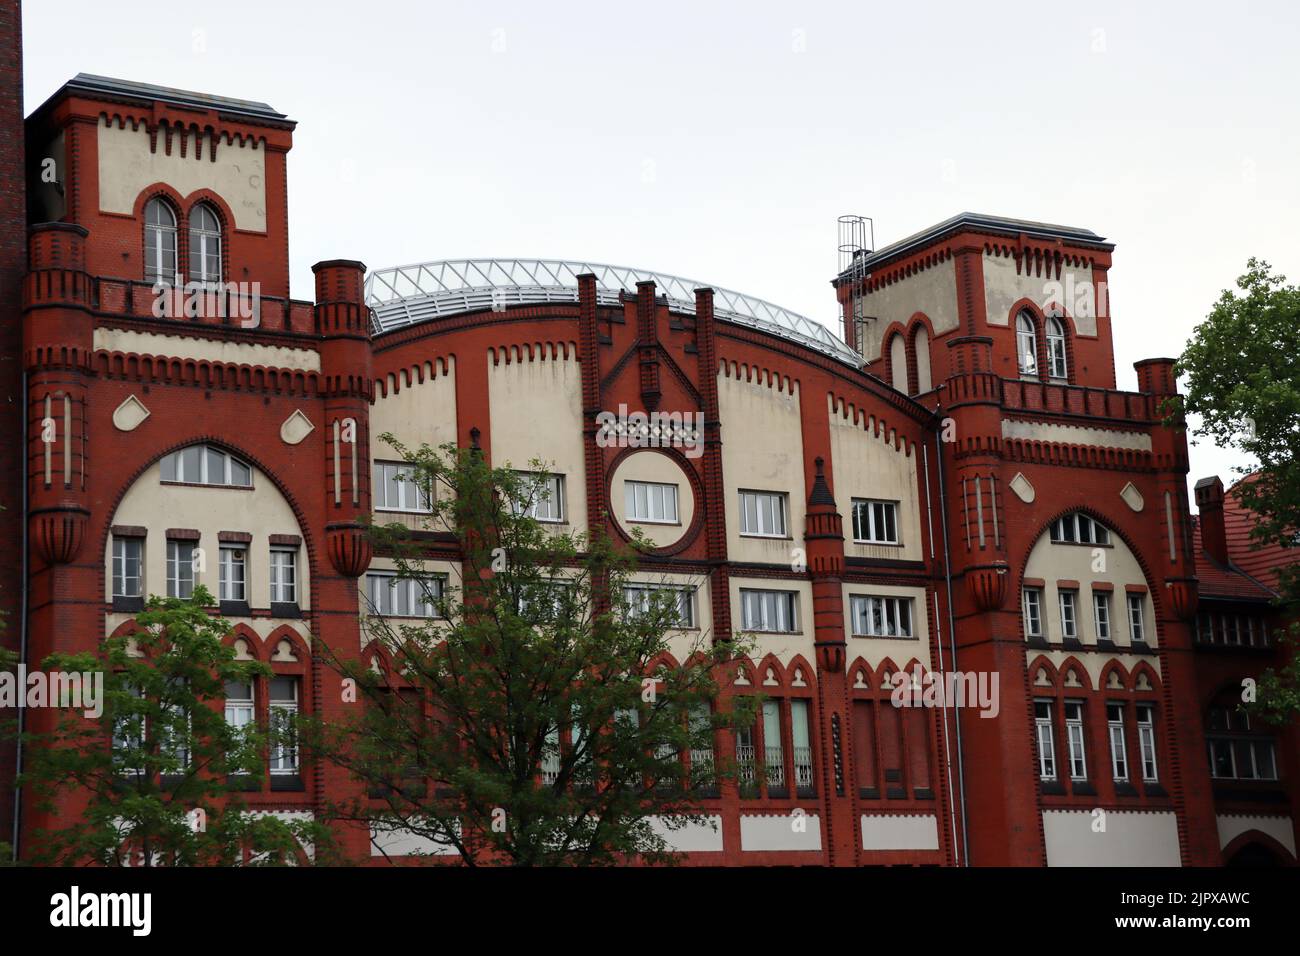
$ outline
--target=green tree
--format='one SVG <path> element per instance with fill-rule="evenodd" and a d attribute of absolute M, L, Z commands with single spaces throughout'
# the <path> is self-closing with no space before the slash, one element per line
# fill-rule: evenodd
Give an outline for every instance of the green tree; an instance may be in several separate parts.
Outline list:
<path fill-rule="evenodd" d="M 363 787 L 365 796 L 333 807 L 333 813 L 383 832 L 408 832 L 440 846 L 470 864 L 541 865 L 610 864 L 636 857 L 649 862 L 673 862 L 664 833 L 699 820 L 700 804 L 734 768 L 713 757 L 715 731 L 754 718 L 752 700 L 717 707 L 717 675 L 746 650 L 737 642 L 682 637 L 683 591 L 669 589 L 624 590 L 638 575 L 634 547 L 616 546 L 600 534 L 580 536 L 545 526 L 529 513 L 551 493 L 544 466 L 535 461 L 529 474 L 488 466 L 476 449 L 408 449 L 385 434 L 406 462 L 404 477 L 417 487 L 430 510 L 414 533 L 403 525 L 371 526 L 381 550 L 395 556 L 394 600 L 428 605 L 432 618 L 406 621 L 369 614 L 362 634 L 382 647 L 390 667 L 364 666 L 352 655 L 324 652 L 334 667 L 358 689 L 357 713 L 341 722 L 304 721 L 304 739 L 320 756 L 347 768 Z M 462 563 L 459 581 L 432 576 L 427 559 L 436 552 Z M 672 644 L 676 666 L 658 666 Z"/>
<path fill-rule="evenodd" d="M 1235 291 L 1225 289 L 1204 322 L 1198 325 L 1178 362 L 1176 371 L 1187 379 L 1183 410 L 1200 418 L 1195 434 L 1255 458 L 1258 468 L 1238 467 L 1241 474 L 1253 472 L 1251 479 L 1237 483 L 1232 492 L 1257 518 L 1251 537 L 1261 545 L 1297 546 L 1300 532 L 1300 362 L 1300 287 L 1290 285 L 1265 262 L 1251 257 Z M 1287 664 L 1262 674 L 1255 711 L 1267 720 L 1285 722 L 1300 713 L 1300 664 L 1294 656 L 1298 627 L 1293 623 L 1281 642 L 1290 654 Z M 1282 606 L 1288 615 L 1300 610 L 1300 551 L 1297 562 L 1279 568 Z"/>
<path fill-rule="evenodd" d="M 98 653 L 53 654 L 42 663 L 43 672 L 83 675 L 83 699 L 59 701 L 53 730 L 23 734 L 27 765 L 21 779 L 39 809 L 54 810 L 59 803 L 75 808 L 75 819 L 60 819 L 57 827 L 36 833 L 27 856 L 36 863 L 71 865 L 90 863 L 113 866 L 293 864 L 303 861 L 302 845 L 312 846 L 318 860 L 330 853 L 327 829 L 314 823 L 292 822 L 248 811 L 238 795 L 249 774 L 260 773 L 270 735 L 255 726 L 239 730 L 226 722 L 222 705 L 226 682 L 245 682 L 270 673 L 264 663 L 237 660 L 233 649 L 221 643 L 229 623 L 208 613 L 212 595 L 200 585 L 189 599 L 150 597 L 133 634 L 105 638 Z M 90 688 L 102 680 L 102 714 L 96 716 Z"/>

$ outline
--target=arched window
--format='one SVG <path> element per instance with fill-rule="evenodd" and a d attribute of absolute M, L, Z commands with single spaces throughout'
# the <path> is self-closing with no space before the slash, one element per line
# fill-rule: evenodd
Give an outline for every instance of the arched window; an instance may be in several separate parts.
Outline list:
<path fill-rule="evenodd" d="M 206 203 L 200 203 L 194 207 L 190 214 L 189 225 L 189 271 L 191 280 L 205 284 L 216 284 L 221 282 L 221 228 L 219 219 L 211 206 Z"/>
<path fill-rule="evenodd" d="M 1066 379 L 1068 375 L 1066 348 L 1066 333 L 1064 323 L 1060 318 L 1050 315 L 1047 319 L 1046 336 L 1050 378 L 1056 379 Z"/>
<path fill-rule="evenodd" d="M 177 275 L 177 225 L 175 215 L 170 205 L 163 199 L 153 198 L 145 206 L 145 241 L 144 256 L 146 281 L 171 283 Z"/>
<path fill-rule="evenodd" d="M 248 464 L 218 448 L 202 445 L 193 445 L 165 456 L 161 461 L 161 479 L 165 482 L 177 482 L 191 484 L 224 485 L 240 487 L 252 487 L 252 469 Z"/>
<path fill-rule="evenodd" d="M 1035 325 L 1032 317 L 1026 312 L 1021 311 L 1016 317 L 1018 365 L 1021 375 L 1037 375 L 1037 337 Z"/>

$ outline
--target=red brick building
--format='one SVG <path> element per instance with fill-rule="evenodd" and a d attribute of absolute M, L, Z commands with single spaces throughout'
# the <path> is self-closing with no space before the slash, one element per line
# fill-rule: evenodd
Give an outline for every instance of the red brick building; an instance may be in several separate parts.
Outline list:
<path fill-rule="evenodd" d="M 1295 862 L 1296 747 L 1289 737 L 1257 752 L 1235 725 L 1213 733 L 1222 691 L 1272 651 L 1197 640 L 1198 578 L 1206 613 L 1264 612 L 1267 589 L 1227 556 L 1205 497 L 1199 537 L 1187 504 L 1187 442 L 1161 424 L 1161 401 L 1175 392 L 1171 358 L 1138 362 L 1139 391 L 1117 391 L 1105 282 L 1114 246 L 1089 231 L 966 213 L 880 250 L 862 249 L 833 281 L 844 319 L 843 334 L 750 296 L 643 269 L 561 261 L 464 260 L 374 271 L 345 258 L 317 264 L 313 301 L 289 298 L 286 163 L 295 124 L 267 105 L 79 74 L 27 118 L 22 159 L 17 69 L 1 73 L 5 153 L 0 151 L 1 295 L 0 382 L 27 410 L 10 426 L 0 463 L 11 541 L 26 535 L 26 565 L 8 551 L 2 577 L 11 622 L 4 638 L 33 663 L 131 627 L 144 596 L 206 584 L 219 595 L 239 654 L 268 662 L 277 674 L 228 703 L 228 712 L 262 720 L 275 707 L 329 714 L 341 698 L 337 677 L 312 656 L 315 641 L 368 654 L 363 613 L 418 617 L 420 609 L 384 587 L 393 561 L 371 552 L 360 527 L 365 514 L 417 521 L 420 505 L 392 472 L 384 431 L 413 444 L 477 441 L 494 464 L 548 460 L 557 484 L 548 520 L 572 530 L 644 531 L 657 545 L 642 572 L 684 594 L 683 634 L 755 633 L 759 651 L 727 693 L 764 693 L 763 717 L 747 734 L 718 736 L 716 750 L 754 769 L 750 792 L 726 784 L 704 811 L 715 822 L 673 835 L 692 862 L 715 864 L 1220 864 L 1233 857 Z M 341 772 L 276 752 L 249 803 L 269 812 L 305 815 L 351 786 Z M 622 447 L 599 417 L 621 408 L 671 416 L 673 435 L 656 447 Z M 975 698 L 936 706 L 895 706 L 896 682 L 963 674 Z M 453 584 L 460 565 L 450 549 L 430 563 Z M 23 805 L 19 841 L 48 821 Z M 1252 756 L 1249 780 L 1217 747 Z M 215 556 L 195 575 L 195 548 Z M 378 855 L 352 833 L 351 850 Z"/>

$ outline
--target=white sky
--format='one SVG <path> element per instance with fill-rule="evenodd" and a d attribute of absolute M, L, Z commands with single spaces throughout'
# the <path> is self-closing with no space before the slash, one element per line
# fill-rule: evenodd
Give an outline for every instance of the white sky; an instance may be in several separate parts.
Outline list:
<path fill-rule="evenodd" d="M 313 261 L 357 257 L 373 268 L 462 255 L 577 258 L 663 270 L 758 295 L 827 323 L 835 322 L 836 215 L 855 212 L 873 217 L 879 246 L 964 210 L 1083 226 L 1117 243 L 1110 287 L 1120 388 L 1136 388 L 1135 359 L 1179 353 L 1192 329 L 1254 254 L 1300 280 L 1300 9 L 1293 3 L 892 4 L 789 2 L 417 2 L 413 0 L 118 0 L 29 0 L 25 5 L 25 80 L 28 111 L 80 71 L 268 102 L 298 121 L 289 179 L 293 294 L 311 298 Z M 1192 448 L 1192 480 L 1242 463 L 1240 457 L 1203 445 Z"/>

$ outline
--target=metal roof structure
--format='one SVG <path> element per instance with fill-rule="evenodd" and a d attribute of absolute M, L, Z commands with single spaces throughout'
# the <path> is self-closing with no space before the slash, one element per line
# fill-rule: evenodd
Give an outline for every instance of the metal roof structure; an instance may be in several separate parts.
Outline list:
<path fill-rule="evenodd" d="M 758 329 L 805 346 L 859 369 L 863 364 L 861 357 L 821 323 L 756 297 L 678 276 L 649 270 L 581 261 L 498 258 L 435 261 L 372 271 L 365 282 L 366 302 L 373 311 L 373 328 L 377 334 L 455 314 L 506 308 L 513 305 L 578 301 L 578 276 L 589 273 L 596 277 L 598 302 L 617 306 L 620 292 L 634 289 L 638 282 L 652 281 L 674 311 L 694 315 L 696 288 L 713 288 L 715 316 L 723 321 Z"/>
<path fill-rule="evenodd" d="M 147 104 L 157 101 L 185 108 L 212 110 L 231 117 L 257 120 L 292 126 L 293 122 L 266 103 L 220 96 L 79 72 L 52 96 L 51 101 L 66 91 L 96 97 L 107 97 Z"/>

